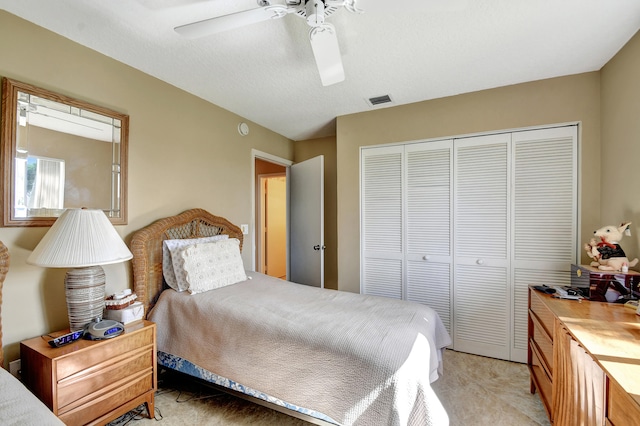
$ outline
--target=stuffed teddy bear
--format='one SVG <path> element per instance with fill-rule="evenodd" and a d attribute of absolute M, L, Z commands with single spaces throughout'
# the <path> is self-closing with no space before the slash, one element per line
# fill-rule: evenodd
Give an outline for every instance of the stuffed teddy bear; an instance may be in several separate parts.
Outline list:
<path fill-rule="evenodd" d="M 632 267 L 639 263 L 637 258 L 631 261 L 629 261 L 619 243 L 630 226 L 631 222 L 621 224 L 619 227 L 613 226 L 606 226 L 593 232 L 596 238 L 591 239 L 589 243 L 584 246 L 588 256 L 593 260 L 590 265 L 596 267 L 600 270 L 615 271 L 621 271 L 623 266 Z"/>

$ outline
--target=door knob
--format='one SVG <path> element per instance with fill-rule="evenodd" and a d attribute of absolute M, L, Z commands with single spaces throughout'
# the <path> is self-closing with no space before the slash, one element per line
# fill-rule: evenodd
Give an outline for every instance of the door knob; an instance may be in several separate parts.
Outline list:
<path fill-rule="evenodd" d="M 317 251 L 320 250 L 320 245 L 316 245 L 312 248 Z"/>

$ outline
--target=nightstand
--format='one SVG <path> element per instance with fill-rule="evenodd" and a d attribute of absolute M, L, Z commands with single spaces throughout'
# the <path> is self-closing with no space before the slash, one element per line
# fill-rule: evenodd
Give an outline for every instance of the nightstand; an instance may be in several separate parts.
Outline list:
<path fill-rule="evenodd" d="M 20 346 L 21 354 L 22 375 L 25 385 L 57 415 L 66 425 L 102 425 L 124 414 L 145 402 L 150 419 L 154 414 L 154 395 L 157 387 L 156 354 L 156 328 L 155 323 L 143 320 L 127 324 L 124 333 L 117 337 L 99 341 L 79 340 L 59 348 L 52 348 L 48 343 L 51 337 L 43 336 L 23 341 Z M 52 336 L 65 334 L 66 332 L 52 333 Z"/>

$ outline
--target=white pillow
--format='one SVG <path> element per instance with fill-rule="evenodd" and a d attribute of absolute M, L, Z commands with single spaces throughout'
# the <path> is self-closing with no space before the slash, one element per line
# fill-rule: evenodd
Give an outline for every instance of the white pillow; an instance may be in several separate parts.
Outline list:
<path fill-rule="evenodd" d="M 228 239 L 229 235 L 224 234 L 214 236 L 190 239 L 176 239 L 163 241 L 163 274 L 166 282 L 170 287 L 179 292 L 187 290 L 188 286 L 185 279 L 184 273 L 184 269 L 182 265 L 183 261 L 177 252 L 182 248 L 200 243 L 204 243 L 218 241 Z"/>
<path fill-rule="evenodd" d="M 186 280 L 189 285 L 188 290 L 191 294 L 195 294 L 211 290 L 243 281 L 247 279 L 240 253 L 238 238 L 229 240 L 198 244 L 186 247 L 180 252 L 184 262 L 184 269 L 186 273 Z"/>

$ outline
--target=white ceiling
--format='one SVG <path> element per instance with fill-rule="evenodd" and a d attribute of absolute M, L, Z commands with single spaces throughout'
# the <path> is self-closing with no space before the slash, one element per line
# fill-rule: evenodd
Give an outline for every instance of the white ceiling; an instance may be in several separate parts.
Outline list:
<path fill-rule="evenodd" d="M 294 15 L 195 40 L 181 37 L 172 29 L 178 25 L 257 7 L 256 0 L 0 0 L 0 8 L 113 58 L 233 112 L 293 140 L 300 140 L 335 135 L 335 117 L 374 109 L 365 100 L 388 93 L 394 102 L 385 106 L 404 104 L 529 81 L 598 70 L 607 63 L 640 28 L 640 0 L 357 0 L 357 6 L 365 12 L 356 15 L 343 8 L 326 19 L 337 29 L 346 77 L 344 82 L 326 87 L 321 85 L 308 39 L 309 28 L 304 20 Z M 272 5 L 285 0 L 272 0 Z"/>

